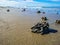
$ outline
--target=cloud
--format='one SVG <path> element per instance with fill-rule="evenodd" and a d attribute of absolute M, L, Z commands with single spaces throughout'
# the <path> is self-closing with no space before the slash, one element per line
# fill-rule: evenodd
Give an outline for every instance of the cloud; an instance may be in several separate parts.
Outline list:
<path fill-rule="evenodd" d="M 16 6 L 20 3 L 19 2 L 13 1 L 0 1 L 0 6 L 7 6 L 16 7 L 14 6 L 18 7 Z"/>
<path fill-rule="evenodd" d="M 18 1 L 16 2 L 23 1 L 27 1 L 25 0 L 8 0 L 11 1 Z"/>
<path fill-rule="evenodd" d="M 9 1 L 18 1 L 16 2 L 21 1 L 26 1 L 24 0 L 0 0 L 0 2 Z"/>
<path fill-rule="evenodd" d="M 7 1 L 9 0 L 0 0 L 0 2 Z"/>

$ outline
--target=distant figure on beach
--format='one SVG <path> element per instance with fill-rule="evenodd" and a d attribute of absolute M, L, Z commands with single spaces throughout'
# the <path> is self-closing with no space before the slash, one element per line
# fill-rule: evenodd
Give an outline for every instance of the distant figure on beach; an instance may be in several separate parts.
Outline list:
<path fill-rule="evenodd" d="M 8 8 L 7 12 L 11 11 L 9 10 Z"/>

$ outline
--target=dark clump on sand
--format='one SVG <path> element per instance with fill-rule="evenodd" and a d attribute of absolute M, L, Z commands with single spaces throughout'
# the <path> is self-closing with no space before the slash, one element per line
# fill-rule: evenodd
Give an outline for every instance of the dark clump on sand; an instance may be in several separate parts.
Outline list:
<path fill-rule="evenodd" d="M 45 12 L 42 13 L 45 14 Z"/>
<path fill-rule="evenodd" d="M 37 13 L 41 13 L 41 11 L 37 11 Z"/>
<path fill-rule="evenodd" d="M 37 32 L 41 33 L 42 35 L 46 32 L 47 33 L 49 29 L 49 23 L 47 23 L 47 17 L 42 17 L 41 20 L 42 18 L 41 23 L 38 23 L 30 29 L 32 29 L 32 32 L 36 33 Z"/>
<path fill-rule="evenodd" d="M 25 9 L 25 7 L 22 11 L 22 12 L 27 10 Z"/>
<path fill-rule="evenodd" d="M 7 9 L 7 13 L 8 12 L 11 10 Z"/>

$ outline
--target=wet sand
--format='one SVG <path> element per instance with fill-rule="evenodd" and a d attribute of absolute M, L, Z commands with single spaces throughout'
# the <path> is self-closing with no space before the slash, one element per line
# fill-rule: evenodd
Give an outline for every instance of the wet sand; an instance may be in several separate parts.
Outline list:
<path fill-rule="evenodd" d="M 55 33 L 50 33 L 45 35 L 42 35 L 37 33 L 32 33 L 30 28 L 38 22 L 40 21 L 40 18 L 42 16 L 42 14 L 39 15 L 39 14 L 38 15 L 36 13 L 35 14 L 33 13 L 33 14 L 31 12 L 30 13 L 28 12 L 27 14 L 26 12 L 22 12 L 19 9 L 14 9 L 12 8 L 12 9 L 10 9 L 10 12 L 5 11 L 7 10 L 7 8 L 3 8 L 4 9 L 0 8 L 0 45 L 60 45 L 60 25 L 57 24 L 54 24 L 54 21 L 50 24 L 50 28 L 54 29 L 55 30 L 59 31 Z M 50 19 L 50 17 L 49 17 L 51 15 L 47 16 Z M 53 19 L 55 19 L 54 17 Z M 49 20 L 50 23 L 50 20 Z M 54 16 L 54 15 L 53 15 Z M 56 16 L 55 16 L 56 17 Z M 52 18 L 52 17 L 51 17 Z M 52 20 L 52 19 L 51 19 Z"/>

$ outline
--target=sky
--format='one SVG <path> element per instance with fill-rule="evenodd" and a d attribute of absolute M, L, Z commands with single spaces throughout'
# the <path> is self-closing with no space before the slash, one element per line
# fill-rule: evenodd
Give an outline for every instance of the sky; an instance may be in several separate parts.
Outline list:
<path fill-rule="evenodd" d="M 43 6 L 48 7 L 60 7 L 60 0 L 0 0 L 0 6 L 5 6 L 18 7 L 45 7 Z"/>

